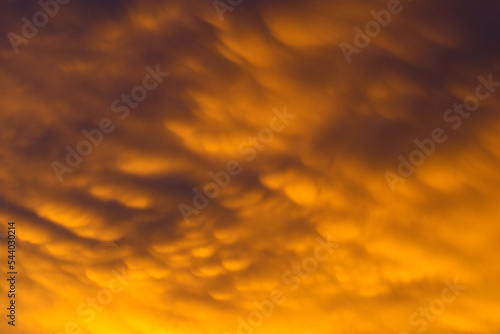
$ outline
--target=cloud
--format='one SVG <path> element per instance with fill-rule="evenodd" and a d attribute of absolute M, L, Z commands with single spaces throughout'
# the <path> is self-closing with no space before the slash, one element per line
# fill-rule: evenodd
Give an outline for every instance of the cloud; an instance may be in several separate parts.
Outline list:
<path fill-rule="evenodd" d="M 210 2 L 188 1 L 85 1 L 72 0 L 16 55 L 6 37 L 0 48 L 1 128 L 0 221 L 17 220 L 20 282 L 19 334 L 61 332 L 68 321 L 76 321 L 90 333 L 235 333 L 241 317 L 255 309 L 254 301 L 269 297 L 269 292 L 282 284 L 282 274 L 313 253 L 318 235 L 343 245 L 258 329 L 263 333 L 383 333 L 409 330 L 408 316 L 440 295 L 443 280 L 457 277 L 470 288 L 429 327 L 428 333 L 493 333 L 500 329 L 495 301 L 499 299 L 497 258 L 499 161 L 498 142 L 500 91 L 496 92 L 454 132 L 442 118 L 445 111 L 474 92 L 479 74 L 499 80 L 497 4 L 488 1 L 403 2 L 404 10 L 348 65 L 338 44 L 353 41 L 355 30 L 373 19 L 369 11 L 387 8 L 387 1 L 244 1 L 221 20 Z M 393 193 L 387 185 L 383 172 L 397 169 L 399 156 L 415 150 L 414 140 L 426 138 L 436 126 L 445 129 L 450 138 Z M 210 172 L 224 170 L 229 160 L 238 160 L 243 170 L 187 225 L 177 205 L 192 202 L 193 190 L 211 181 Z M 81 131 L 97 128 L 102 117 L 111 119 L 116 128 L 60 183 L 51 166 L 52 161 L 65 162 L 67 145 L 74 147 L 85 138 Z M 136 278 L 89 324 L 76 311 L 78 305 L 92 297 L 110 280 L 112 270 L 125 266 Z M 159 65 L 171 75 L 123 120 L 111 109 L 112 102 L 142 83 L 147 67 Z M 237 148 L 268 126 L 274 110 L 285 107 L 296 117 L 249 163 Z M 8 1 L 2 4 L 1 32 L 21 32 L 21 18 L 39 10 L 38 5 Z M 102 245 L 113 241 L 118 247 L 105 250 Z"/>

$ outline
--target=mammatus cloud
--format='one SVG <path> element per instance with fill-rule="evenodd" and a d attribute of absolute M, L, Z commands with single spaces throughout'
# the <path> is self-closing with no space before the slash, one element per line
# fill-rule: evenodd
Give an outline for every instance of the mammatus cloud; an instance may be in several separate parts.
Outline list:
<path fill-rule="evenodd" d="M 271 292 L 289 287 L 283 280 L 283 272 L 300 278 L 300 286 L 255 329 L 255 333 L 416 333 L 426 320 L 425 333 L 495 333 L 500 330 L 499 311 L 498 221 L 500 94 L 496 89 L 454 130 L 445 119 L 462 115 L 449 109 L 475 94 L 479 76 L 500 82 L 497 3 L 460 0 L 401 2 L 403 9 L 348 63 L 340 44 L 355 43 L 356 26 L 362 29 L 382 10 L 388 9 L 388 1 L 223 1 L 234 9 L 225 11 L 222 21 L 212 2 L 189 1 L 72 1 L 60 4 L 58 12 L 16 51 L 7 35 L 11 32 L 21 36 L 25 17 L 30 20 L 43 7 L 37 2 L 4 1 L 0 25 L 4 38 L 0 48 L 1 127 L 0 221 L 16 220 L 18 256 L 18 324 L 15 329 L 1 321 L 1 333 L 63 333 L 68 323 L 92 334 L 129 333 L 236 333 L 241 320 L 258 310 L 255 301 L 271 300 Z M 400 154 L 407 160 L 419 141 L 430 138 L 437 127 L 446 130 L 447 139 L 392 192 L 384 173 L 399 175 Z M 209 172 L 227 171 L 229 161 L 240 161 L 242 170 L 229 181 L 199 214 L 190 215 L 188 225 L 179 207 L 182 202 L 193 207 L 193 190 L 215 181 Z M 318 237 L 341 245 L 306 278 L 292 271 L 314 255 Z M 259 134 L 284 106 L 295 118 L 261 150 Z M 94 129 L 103 133 L 102 141 L 75 167 L 66 165 L 67 146 L 77 151 L 80 141 L 100 138 Z M 107 304 L 111 282 L 121 270 L 134 279 Z M 468 287 L 439 312 L 445 282 Z M 144 85 L 148 67 L 157 67 L 168 76 L 152 91 Z M 95 297 L 95 318 L 78 314 L 78 306 Z M 52 162 L 57 161 L 73 170 L 58 177 Z M 257 155 L 249 162 L 239 151 L 252 148 Z M 0 284 L 0 302 L 6 306 L 6 284 Z M 432 321 L 419 311 L 428 307 Z M 8 272 L 3 259 L 0 270 Z M 144 86 L 148 96 L 142 100 Z"/>

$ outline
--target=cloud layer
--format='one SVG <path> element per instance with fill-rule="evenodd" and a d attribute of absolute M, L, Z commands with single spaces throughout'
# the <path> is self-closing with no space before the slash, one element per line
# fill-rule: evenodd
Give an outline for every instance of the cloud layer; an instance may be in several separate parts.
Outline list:
<path fill-rule="evenodd" d="M 435 321 L 430 321 L 426 333 L 494 333 L 500 331 L 498 244 L 499 227 L 500 89 L 496 91 L 454 131 L 443 118 L 445 111 L 474 93 L 480 75 L 500 82 L 498 4 L 486 1 L 417 1 L 401 3 L 404 8 L 348 65 L 339 44 L 353 43 L 356 26 L 362 28 L 373 18 L 369 11 L 387 9 L 387 1 L 245 1 L 224 14 L 223 22 L 210 2 L 193 1 L 70 1 L 16 54 L 6 36 L 0 46 L 1 130 L 0 221 L 16 220 L 18 228 L 19 316 L 17 334 L 60 333 L 71 320 L 89 333 L 237 333 L 238 317 L 246 318 L 274 288 L 285 287 L 282 275 L 314 254 L 318 236 L 342 245 L 281 304 L 256 333 L 382 333 L 417 332 L 407 319 L 440 295 L 447 279 L 469 286 Z M 435 127 L 444 129 L 449 138 L 393 192 L 386 182 L 385 171 L 397 173 L 399 155 L 406 157 L 417 148 L 413 140 L 428 138 Z M 67 145 L 75 149 L 84 136 L 81 131 L 98 128 L 102 118 L 109 118 L 116 127 L 60 183 L 52 167 L 53 161 L 65 163 Z M 178 208 L 181 203 L 193 206 L 193 191 L 212 181 L 209 173 L 225 170 L 229 161 L 237 160 L 242 171 L 187 224 Z M 143 83 L 146 67 L 157 68 L 170 73 L 124 120 L 112 108 L 112 103 Z M 88 323 L 76 308 L 96 296 L 124 266 L 135 278 Z M 30 19 L 40 6 L 4 0 L 0 27 L 4 36 L 11 32 L 21 34 L 23 15 Z M 294 118 L 248 161 L 241 149 L 252 146 L 250 137 L 257 136 L 284 107 Z M 2 283 L 0 301 L 7 294 Z M 12 331 L 2 320 L 0 328 Z"/>

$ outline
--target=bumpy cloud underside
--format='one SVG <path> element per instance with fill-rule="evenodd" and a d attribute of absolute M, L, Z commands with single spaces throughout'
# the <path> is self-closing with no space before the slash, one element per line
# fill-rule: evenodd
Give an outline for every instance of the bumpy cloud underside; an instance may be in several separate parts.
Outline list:
<path fill-rule="evenodd" d="M 18 319 L 16 334 L 60 333 L 73 321 L 87 334 L 237 333 L 240 317 L 246 321 L 258 302 L 268 298 L 275 287 L 286 293 L 286 300 L 255 329 L 255 333 L 414 333 L 423 326 L 410 324 L 409 317 L 440 297 L 442 289 L 455 280 L 468 287 L 431 320 L 427 319 L 426 333 L 496 333 L 500 332 L 499 246 L 500 144 L 500 89 L 494 92 L 455 129 L 442 118 L 445 111 L 474 93 L 480 76 L 500 81 L 500 7 L 495 1 L 406 1 L 401 12 L 348 63 L 339 45 L 344 42 L 354 44 L 355 26 L 362 28 L 373 19 L 369 11 L 387 9 L 387 2 L 351 0 L 312 1 L 244 0 L 220 18 L 210 1 L 70 1 L 15 54 L 6 33 L 21 34 L 22 16 L 30 17 L 41 8 L 35 2 L 3 1 L 0 24 L 4 38 L 0 50 L 0 141 L 0 222 L 17 221 Z M 67 145 L 74 149 L 85 138 L 81 131 L 96 129 L 103 118 L 109 118 L 116 128 L 59 182 L 52 162 L 66 163 Z M 417 147 L 414 141 L 429 138 L 435 128 L 442 128 L 447 138 L 419 167 L 391 190 L 385 174 L 398 175 L 399 154 L 406 159 Z M 185 221 L 178 204 L 193 207 L 194 188 L 202 190 L 212 179 L 208 173 L 223 171 L 230 160 L 237 160 L 241 169 L 205 208 L 196 211 Z M 171 73 L 124 117 L 110 108 L 112 103 L 142 83 L 148 67 L 155 69 Z M 314 254 L 318 237 L 341 245 L 294 289 L 281 276 Z M 93 317 L 78 313 L 78 306 L 97 295 L 123 267 L 135 278 Z M 291 117 L 268 143 L 260 145 L 251 160 L 249 137 L 256 136 L 284 109 Z M 6 273 L 7 244 L 3 239 L 0 269 Z M 2 310 L 7 304 L 5 280 L 0 286 Z M 13 330 L 3 317 L 0 326 L 2 333 Z"/>

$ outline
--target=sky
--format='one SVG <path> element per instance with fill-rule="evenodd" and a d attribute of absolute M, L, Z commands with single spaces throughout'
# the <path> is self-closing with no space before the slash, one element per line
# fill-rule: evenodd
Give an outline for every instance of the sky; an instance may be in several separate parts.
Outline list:
<path fill-rule="evenodd" d="M 500 5 L 497 1 L 447 0 L 371 0 L 294 0 L 138 1 L 56 0 L 28 1 L 3 0 L 0 6 L 0 87 L 2 94 L 0 101 L 0 270 L 4 278 L 0 285 L 1 333 L 34 334 L 254 334 L 415 334 L 500 334 L 500 264 L 500 208 L 498 204 L 500 192 Z M 15 298 L 9 297 L 8 230 L 10 220 L 16 231 Z M 15 300 L 15 327 L 6 308 Z"/>

